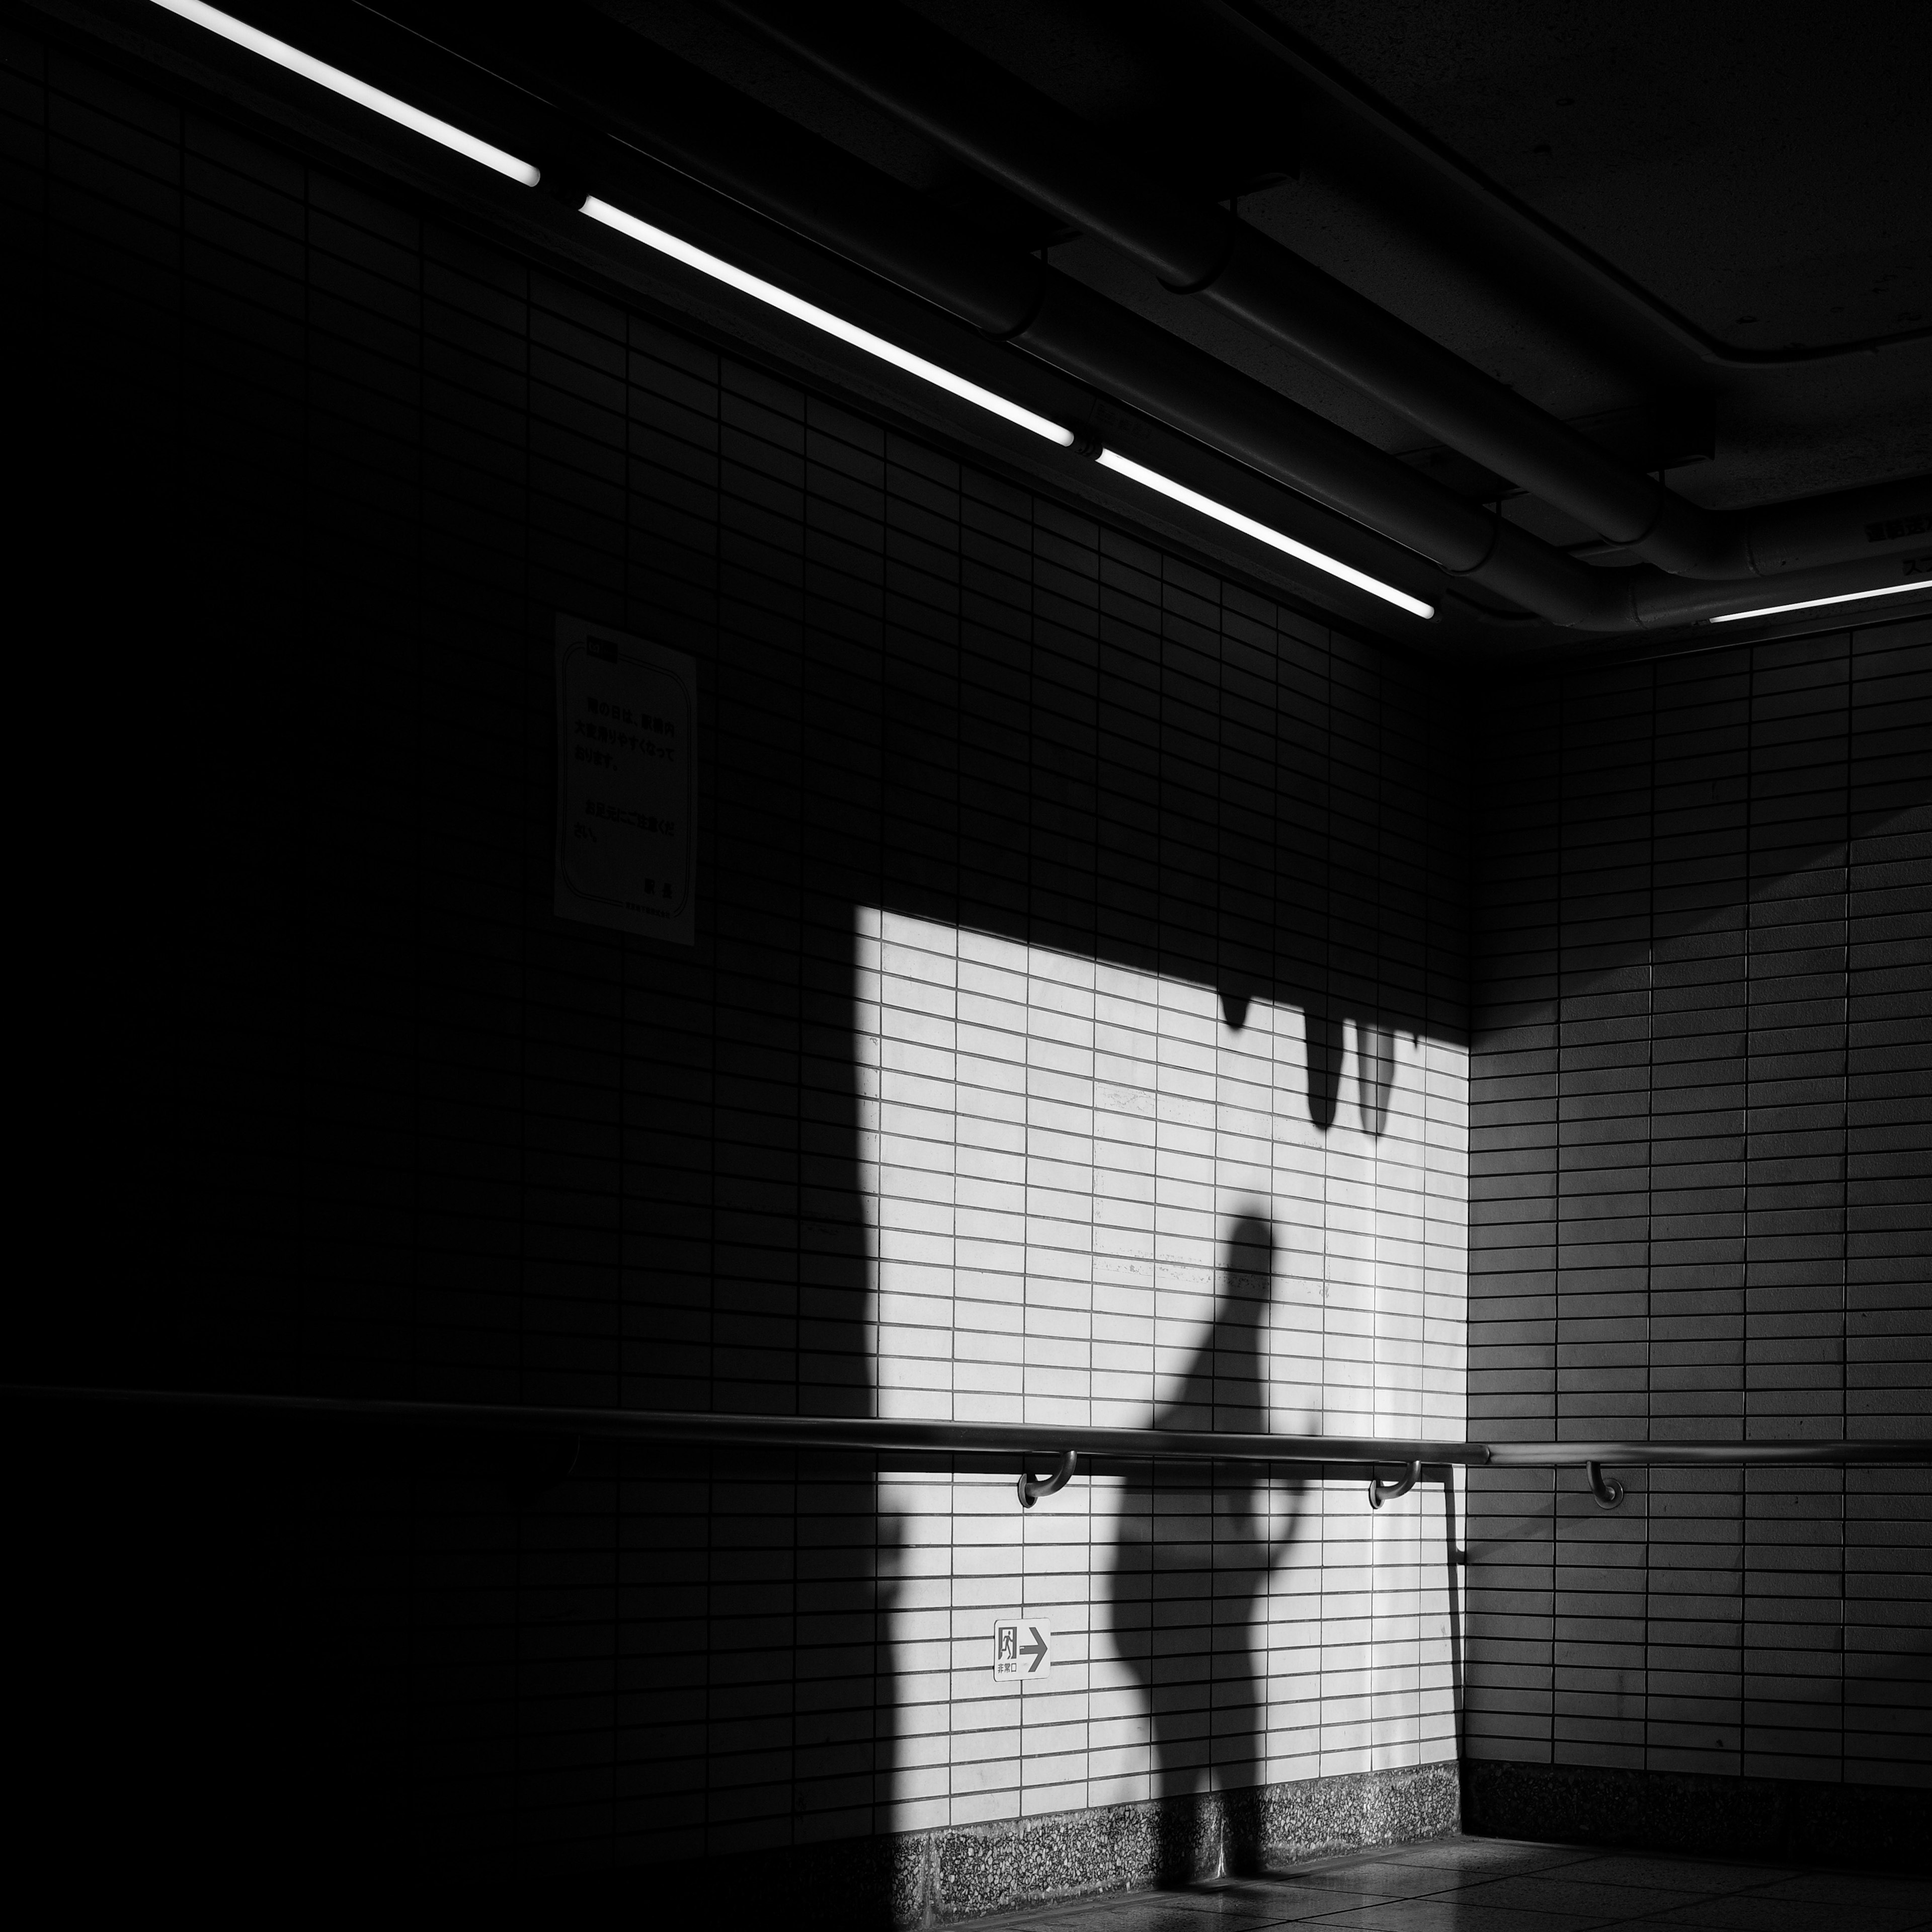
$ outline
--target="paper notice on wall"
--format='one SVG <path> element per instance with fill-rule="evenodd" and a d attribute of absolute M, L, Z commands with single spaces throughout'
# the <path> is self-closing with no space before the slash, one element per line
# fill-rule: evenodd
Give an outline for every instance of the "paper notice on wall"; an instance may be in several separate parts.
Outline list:
<path fill-rule="evenodd" d="M 689 656 L 598 625 L 560 614 L 556 636 L 559 769 L 558 835 L 554 908 L 559 916 L 688 945 L 694 938 L 695 663 Z"/>

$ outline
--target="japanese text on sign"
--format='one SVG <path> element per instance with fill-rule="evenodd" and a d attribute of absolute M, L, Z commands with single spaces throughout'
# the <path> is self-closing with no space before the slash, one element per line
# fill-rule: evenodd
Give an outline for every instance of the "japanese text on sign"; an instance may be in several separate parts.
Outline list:
<path fill-rule="evenodd" d="M 695 664 L 688 656 L 578 619 L 558 616 L 556 644 L 558 718 L 559 810 L 554 910 L 560 916 L 688 944 L 694 937 L 694 841 Z"/>
<path fill-rule="evenodd" d="M 994 1674 L 997 1680 L 1037 1678 L 1050 1675 L 1052 1635 L 1051 1625 L 1036 1619 L 997 1620 L 994 1627 Z"/>

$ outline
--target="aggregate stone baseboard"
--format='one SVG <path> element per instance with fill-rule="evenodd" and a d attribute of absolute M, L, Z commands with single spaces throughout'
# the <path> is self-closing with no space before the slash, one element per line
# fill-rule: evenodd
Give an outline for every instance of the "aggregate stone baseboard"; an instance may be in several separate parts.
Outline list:
<path fill-rule="evenodd" d="M 901 1924 L 939 1925 L 1035 1904 L 1259 1869 L 1320 1854 L 1451 1832 L 1459 1828 L 1460 1804 L 1456 1766 L 1446 1763 L 1287 1783 L 1194 1799 L 1124 1804 L 908 1835 L 902 1856 L 923 1867 L 918 1912 Z"/>
<path fill-rule="evenodd" d="M 783 1908 L 787 1926 L 916 1932 L 1025 1907 L 1238 1873 L 1360 1847 L 1455 1833 L 1460 1818 L 1458 1771 L 1454 1762 L 1288 1783 L 1199 1798 L 1106 1806 L 1012 1820 L 806 1846 L 609 1874 L 609 1882 L 640 1886 L 663 1916 L 683 1906 L 751 1912 Z"/>
<path fill-rule="evenodd" d="M 1464 1828 L 1471 1834 L 1800 1862 L 1846 1862 L 1909 1869 L 1932 1869 L 1932 1790 L 1580 1766 L 1528 1764 L 1469 1759 L 1462 1766 Z"/>

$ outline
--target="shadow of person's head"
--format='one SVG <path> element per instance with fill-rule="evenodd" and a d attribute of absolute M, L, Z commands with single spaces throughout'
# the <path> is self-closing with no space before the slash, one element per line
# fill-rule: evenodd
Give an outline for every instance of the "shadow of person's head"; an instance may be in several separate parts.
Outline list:
<path fill-rule="evenodd" d="M 1264 1332 L 1274 1278 L 1275 1239 L 1270 1223 L 1257 1211 L 1248 1210 L 1232 1221 L 1222 1243 L 1214 1314 L 1187 1370 L 1158 1419 L 1158 1426 L 1250 1432 L 1268 1428 L 1268 1377 L 1265 1372 Z"/>
<path fill-rule="evenodd" d="M 1264 1307 L 1272 1287 L 1276 1240 L 1270 1222 L 1251 1210 L 1239 1216 L 1230 1226 L 1223 1244 L 1221 1258 L 1222 1296 L 1224 1306 L 1236 1300 L 1252 1300 Z"/>

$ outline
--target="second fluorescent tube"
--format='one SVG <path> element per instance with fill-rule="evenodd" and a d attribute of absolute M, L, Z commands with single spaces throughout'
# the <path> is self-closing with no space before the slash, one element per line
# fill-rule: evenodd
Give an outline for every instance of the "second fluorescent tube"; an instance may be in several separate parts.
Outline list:
<path fill-rule="evenodd" d="M 1175 481 L 1109 450 L 1103 450 L 1097 460 L 1102 466 L 1312 567 L 1425 620 L 1434 617 L 1434 607 Z"/>
<path fill-rule="evenodd" d="M 583 202 L 581 212 L 656 251 L 1066 448 L 1076 441 L 1072 431 L 792 294 L 594 196 Z M 1102 466 L 1423 619 L 1433 617 L 1433 607 L 1111 450 L 1103 450 L 1097 459 Z"/>
<path fill-rule="evenodd" d="M 593 196 L 584 200 L 580 212 L 619 232 L 846 344 L 1064 448 L 1076 440 L 1068 429 L 742 269 Z"/>
<path fill-rule="evenodd" d="M 1076 441 L 1072 431 L 697 247 L 593 195 L 583 202 L 581 212 L 648 248 L 1066 448 Z M 1433 617 L 1434 607 L 1110 450 L 1101 452 L 1100 465 L 1423 619 Z"/>

